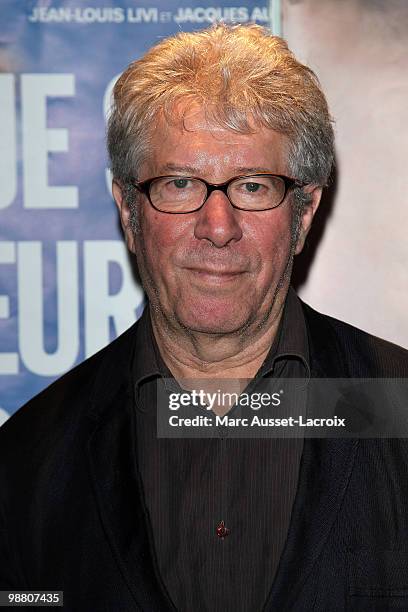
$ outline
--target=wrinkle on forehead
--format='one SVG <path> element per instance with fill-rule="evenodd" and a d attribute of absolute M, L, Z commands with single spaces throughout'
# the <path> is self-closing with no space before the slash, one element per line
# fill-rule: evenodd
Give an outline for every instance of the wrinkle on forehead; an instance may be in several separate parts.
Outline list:
<path fill-rule="evenodd" d="M 252 119 L 252 128 L 250 132 L 239 132 L 225 127 L 208 118 L 206 111 L 197 104 L 193 104 L 188 108 L 180 103 L 174 106 L 174 114 L 169 117 L 162 111 L 156 120 L 153 137 L 155 154 L 151 156 L 150 161 L 157 161 L 146 174 L 164 173 L 166 162 L 179 167 L 183 172 L 183 166 L 195 168 L 199 171 L 211 168 L 221 175 L 224 168 L 228 170 L 226 176 L 262 172 L 286 173 L 288 144 L 287 136 L 264 126 L 257 126 Z M 270 164 L 268 151 L 265 147 L 265 135 L 270 144 Z M 169 151 L 167 144 L 167 140 L 173 143 Z M 171 155 L 166 155 L 165 151 Z"/>
<path fill-rule="evenodd" d="M 200 151 L 196 151 L 193 162 L 197 167 L 210 166 L 225 166 L 227 167 L 233 164 L 237 166 L 239 165 L 244 166 L 244 159 L 242 149 L 234 147 L 233 150 L 219 154 L 214 154 L 214 152 Z M 233 143 L 231 143 L 232 147 Z"/>

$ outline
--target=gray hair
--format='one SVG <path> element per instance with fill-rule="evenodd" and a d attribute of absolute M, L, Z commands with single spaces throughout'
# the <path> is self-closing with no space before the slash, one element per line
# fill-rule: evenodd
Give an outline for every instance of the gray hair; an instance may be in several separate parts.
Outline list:
<path fill-rule="evenodd" d="M 311 69 L 297 61 L 283 39 L 270 35 L 266 29 L 256 25 L 232 25 L 218 24 L 207 29 L 191 33 L 179 33 L 158 43 L 141 58 L 132 63 L 121 76 L 114 87 L 112 107 L 108 125 L 107 140 L 112 172 L 115 179 L 125 187 L 132 178 L 137 178 L 140 166 L 149 154 L 149 139 L 156 121 L 161 116 L 171 123 L 183 119 L 183 111 L 176 110 L 184 107 L 184 112 L 193 102 L 205 110 L 208 120 L 228 129 L 241 133 L 252 133 L 255 126 L 265 126 L 287 136 L 289 144 L 288 157 L 288 172 L 300 181 L 323 186 L 327 184 L 334 158 L 334 135 L 327 103 L 316 76 Z M 305 201 L 304 194 L 295 194 L 295 202 Z"/>

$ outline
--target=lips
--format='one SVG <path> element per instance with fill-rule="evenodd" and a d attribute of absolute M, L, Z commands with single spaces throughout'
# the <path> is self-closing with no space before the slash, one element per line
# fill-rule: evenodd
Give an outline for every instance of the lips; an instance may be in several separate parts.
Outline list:
<path fill-rule="evenodd" d="M 212 286 L 219 291 L 222 287 L 226 287 L 234 285 L 241 279 L 245 271 L 241 270 L 220 269 L 208 268 L 197 268 L 187 268 L 192 284 L 197 287 L 206 287 L 208 288 Z"/>
<path fill-rule="evenodd" d="M 231 284 L 250 272 L 252 266 L 250 261 L 245 255 L 230 251 L 215 252 L 213 249 L 212 252 L 195 250 L 195 251 L 184 252 L 176 263 L 181 272 L 187 275 L 195 285 L 206 285 L 211 284 L 217 286 Z"/>
<path fill-rule="evenodd" d="M 193 267 L 195 268 L 186 268 L 191 272 L 204 275 L 224 277 L 232 276 L 236 276 L 244 273 L 244 270 L 234 270 L 215 268 L 199 268 Z"/>

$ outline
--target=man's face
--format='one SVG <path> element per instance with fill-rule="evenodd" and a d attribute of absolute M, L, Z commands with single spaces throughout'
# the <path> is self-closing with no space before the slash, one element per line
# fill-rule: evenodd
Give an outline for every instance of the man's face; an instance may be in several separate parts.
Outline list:
<path fill-rule="evenodd" d="M 135 234 L 129 224 L 129 211 L 116 184 L 114 194 L 119 206 L 129 248 L 136 254 L 142 281 L 153 308 L 161 313 L 169 323 L 192 331 L 216 334 L 239 333 L 264 323 L 279 312 L 287 290 L 293 252 L 291 234 L 293 218 L 293 208 L 291 194 L 278 208 L 260 212 L 241 211 L 233 208 L 225 195 L 219 191 L 213 192 L 202 208 L 196 212 L 185 214 L 168 214 L 155 210 L 143 194 L 137 202 L 139 231 Z M 214 183 L 221 183 L 234 176 L 262 172 L 287 174 L 285 137 L 269 129 L 261 128 L 250 134 L 240 134 L 208 124 L 201 110 L 193 109 L 186 116 L 183 125 L 170 125 L 163 120 L 156 127 L 151 145 L 152 154 L 140 169 L 139 180 L 164 175 L 192 175 Z M 300 250 L 314 212 L 303 216 L 298 250 Z"/>

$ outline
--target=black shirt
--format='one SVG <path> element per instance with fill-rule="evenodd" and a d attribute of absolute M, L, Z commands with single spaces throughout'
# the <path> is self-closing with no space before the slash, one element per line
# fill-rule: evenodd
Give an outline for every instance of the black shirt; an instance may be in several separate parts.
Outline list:
<path fill-rule="evenodd" d="M 147 307 L 138 326 L 134 367 L 136 414 L 137 459 L 143 485 L 145 500 L 152 528 L 158 566 L 164 583 L 176 608 L 182 612 L 254 612 L 262 610 L 273 582 L 287 534 L 296 489 L 303 446 L 303 439 L 240 439 L 234 438 L 180 439 L 156 438 L 156 378 L 172 376 L 160 355 L 152 330 L 149 313 Z M 255 378 L 255 382 L 265 377 L 310 377 L 307 335 L 301 305 L 292 288 L 288 294 L 278 334 L 270 351 Z"/>

